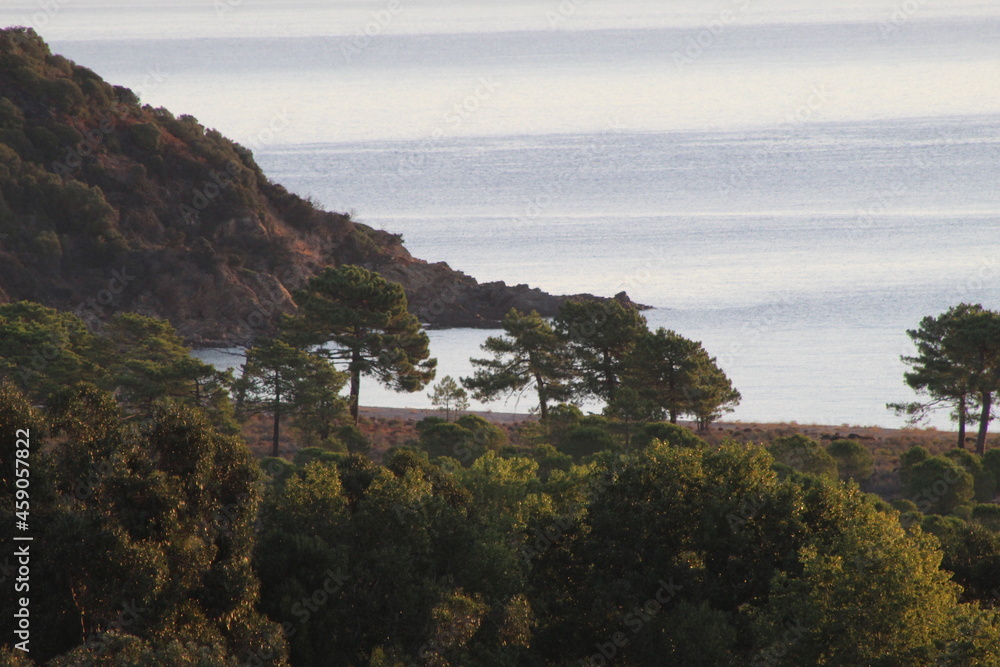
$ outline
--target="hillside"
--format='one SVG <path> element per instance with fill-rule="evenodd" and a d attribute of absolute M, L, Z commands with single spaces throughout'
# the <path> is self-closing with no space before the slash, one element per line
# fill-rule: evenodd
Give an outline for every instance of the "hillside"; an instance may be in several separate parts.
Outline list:
<path fill-rule="evenodd" d="M 411 310 L 430 326 L 495 326 L 511 306 L 550 315 L 569 297 L 550 295 L 524 285 L 508 286 L 502 282 L 483 284 L 443 263 L 429 263 L 412 257 L 398 236 L 354 221 L 347 215 L 324 211 L 265 177 L 250 151 L 186 115 L 144 105 L 129 89 L 108 84 L 97 74 L 51 52 L 43 40 L 31 29 L 11 28 L 0 31 L 0 302 L 28 299 L 75 312 L 95 325 L 120 310 L 167 318 L 192 345 L 238 344 L 271 330 L 277 313 L 294 311 L 290 293 L 325 266 L 353 263 L 375 270 L 405 286 Z"/>

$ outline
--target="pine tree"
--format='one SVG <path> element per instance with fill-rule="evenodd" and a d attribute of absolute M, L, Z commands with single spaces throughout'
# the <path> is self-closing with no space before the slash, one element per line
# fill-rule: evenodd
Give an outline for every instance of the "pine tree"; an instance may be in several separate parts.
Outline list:
<path fill-rule="evenodd" d="M 614 399 L 624 373 L 626 359 L 640 336 L 647 331 L 646 321 L 636 308 L 624 305 L 617 301 L 582 300 L 578 301 L 568 301 L 561 306 L 555 320 L 555 329 L 566 342 L 574 363 L 574 370 L 577 377 L 574 383 L 575 393 L 580 396 L 593 396 L 609 403 Z"/>
<path fill-rule="evenodd" d="M 446 420 L 450 421 L 452 411 L 460 411 L 467 410 L 469 405 L 467 392 L 457 384 L 451 376 L 444 376 L 434 388 L 432 393 L 428 394 L 434 406 L 445 410 L 446 414 Z"/>
<path fill-rule="evenodd" d="M 406 296 L 401 285 L 388 281 L 376 273 L 358 266 L 344 265 L 337 268 L 328 268 L 310 280 L 306 288 L 296 291 L 293 296 L 299 308 L 298 315 L 284 321 L 285 338 L 297 345 L 306 345 L 333 360 L 345 362 L 350 376 L 350 409 L 353 419 L 357 423 L 361 376 L 370 376 L 393 390 L 411 392 L 419 390 L 434 378 L 436 359 L 429 358 L 429 340 L 416 317 L 408 312 Z"/>
<path fill-rule="evenodd" d="M 532 387 L 537 391 L 541 419 L 547 419 L 549 402 L 565 400 L 572 393 L 567 383 L 572 376 L 570 359 L 563 343 L 550 325 L 535 310 L 526 315 L 513 308 L 501 321 L 506 336 L 488 337 L 480 347 L 493 355 L 490 359 L 470 359 L 477 369 L 472 377 L 462 379 L 462 384 L 471 391 L 477 400 L 488 401 L 503 395 L 509 396 Z"/>

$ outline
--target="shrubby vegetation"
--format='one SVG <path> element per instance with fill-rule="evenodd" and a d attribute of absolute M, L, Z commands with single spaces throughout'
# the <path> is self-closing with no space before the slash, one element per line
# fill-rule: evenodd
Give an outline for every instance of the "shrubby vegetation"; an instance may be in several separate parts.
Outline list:
<path fill-rule="evenodd" d="M 821 443 L 802 435 L 780 436 L 762 444 L 710 443 L 666 416 L 698 413 L 690 393 L 672 391 L 670 379 L 694 383 L 710 360 L 697 344 L 666 331 L 646 332 L 633 317 L 634 347 L 620 347 L 589 377 L 585 360 L 604 359 L 535 316 L 514 316 L 505 349 L 529 365 L 558 359 L 567 375 L 544 391 L 551 400 L 604 388 L 614 404 L 645 407 L 587 415 L 570 402 L 554 403 L 517 437 L 474 414 L 420 421 L 412 446 L 394 448 L 373 458 L 339 391 L 349 379 L 320 350 L 319 333 L 345 327 L 332 346 L 353 360 L 351 321 L 375 322 L 348 295 L 326 296 L 317 288 L 314 307 L 287 321 L 283 338 L 259 340 L 237 380 L 195 360 L 168 323 L 127 313 L 92 331 L 79 317 L 26 302 L 0 306 L 0 402 L 1 530 L 11 538 L 14 483 L 11 462 L 15 428 L 33 429 L 31 523 L 39 559 L 33 563 L 34 660 L 45 664 L 476 665 L 674 664 L 995 664 L 1000 658 L 996 576 L 1000 568 L 1000 513 L 993 501 L 1000 477 L 1000 451 L 980 456 L 958 448 L 936 456 L 918 446 L 900 456 L 901 495 L 891 505 L 858 489 L 873 473 L 872 454 L 854 438 Z M 406 321 L 364 339 L 361 372 L 371 373 L 405 388 L 426 382 L 426 336 Z M 277 443 L 283 419 L 290 418 L 304 439 L 292 462 L 274 456 L 256 461 L 238 438 L 237 421 L 255 412 L 270 413 Z M 661 386 L 633 385 L 633 355 L 642 343 L 681 352 L 662 363 Z M 346 279 L 372 299 L 394 298 L 385 283 L 354 267 L 328 270 L 311 289 Z M 531 359 L 530 340 L 542 340 L 546 357 Z M 13 601 L 5 597 L 0 612 L 12 619 Z"/>
<path fill-rule="evenodd" d="M 1000 564 L 999 515 L 975 504 L 967 521 L 942 514 L 920 514 L 920 498 L 898 510 L 838 479 L 838 472 L 857 474 L 857 450 L 792 438 L 771 443 L 781 462 L 762 446 L 732 443 L 711 446 L 681 426 L 653 422 L 632 446 L 570 456 L 548 445 L 512 448 L 501 429 L 475 416 L 421 423 L 419 449 L 397 448 L 376 463 L 364 455 L 318 448 L 301 450 L 292 463 L 274 457 L 255 462 L 242 442 L 218 433 L 198 406 L 168 400 L 122 405 L 107 391 L 85 382 L 55 391 L 36 410 L 10 382 L 0 389 L 0 433 L 11 443 L 14 429 L 30 427 L 40 445 L 32 461 L 32 523 L 39 560 L 33 566 L 34 660 L 54 665 L 94 664 L 440 665 L 710 664 L 994 664 L 1000 657 L 1000 627 L 994 614 L 996 569 Z M 937 487 L 932 470 L 959 481 L 955 502 L 971 502 L 978 457 L 934 457 L 915 449 L 904 457 L 908 492 Z M 572 450 L 583 429 L 621 436 L 563 407 L 563 423 L 553 432 Z M 11 448 L 3 446 L 0 530 L 11 530 Z M 1 611 L 10 619 L 13 601 L 4 596 Z M 926 512 L 961 508 L 942 502 Z"/>
<path fill-rule="evenodd" d="M 29 425 L 49 442 L 34 466 L 36 538 L 46 549 L 35 600 L 46 628 L 46 658 L 57 664 L 115 656 L 116 663 L 190 661 L 291 664 L 598 664 L 612 658 L 628 663 L 765 664 L 989 663 L 997 652 L 992 575 L 1000 557 L 996 505 L 980 503 L 995 491 L 999 456 L 979 457 L 959 449 L 936 457 L 917 447 L 902 456 L 903 514 L 837 480 L 864 480 L 872 471 L 871 455 L 853 439 L 824 445 L 803 436 L 776 438 L 765 448 L 731 443 L 714 448 L 686 428 L 667 422 L 633 423 L 628 441 L 622 421 L 585 414 L 571 404 L 554 405 L 533 435 L 533 448 L 512 447 L 504 430 L 474 415 L 421 421 L 416 449 L 391 450 L 378 465 L 343 443 L 356 441 L 342 402 L 328 416 L 320 446 L 301 450 L 292 464 L 273 457 L 256 464 L 241 443 L 217 432 L 232 425 L 225 380 L 192 358 L 166 323 L 134 315 L 121 315 L 100 332 L 91 332 L 77 317 L 22 302 L 0 307 L 6 373 L 11 381 L 0 395 L 0 426 Z M 312 403 L 321 388 L 339 388 L 345 381 L 321 359 L 276 339 L 251 350 L 243 382 L 234 382 L 242 415 L 253 399 L 275 414 L 302 409 L 321 422 Z M 69 575 L 46 575 L 69 562 Z"/>

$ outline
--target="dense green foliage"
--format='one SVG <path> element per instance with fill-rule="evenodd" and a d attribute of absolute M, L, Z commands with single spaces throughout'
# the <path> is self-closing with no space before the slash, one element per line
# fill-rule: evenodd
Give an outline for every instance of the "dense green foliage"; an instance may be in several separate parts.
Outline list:
<path fill-rule="evenodd" d="M 278 627 L 257 611 L 258 585 L 250 560 L 255 541 L 253 526 L 261 492 L 258 466 L 240 441 L 217 433 L 198 412 L 165 403 L 155 407 L 144 425 L 127 426 L 112 396 L 87 383 L 70 387 L 55 395 L 44 415 L 35 414 L 18 391 L 8 384 L 0 388 L 0 424 L 6 465 L 18 428 L 30 428 L 35 449 L 31 461 L 31 576 L 32 658 L 52 665 L 95 664 L 222 664 L 270 655 L 262 664 L 283 665 L 287 647 Z M 4 542 L 8 542 L 13 524 L 11 488 L 4 487 L 2 511 Z M 0 605 L 5 620 L 13 617 L 14 596 L 3 595 Z M 56 436 L 41 454 L 42 436 L 46 427 Z"/>
<path fill-rule="evenodd" d="M 827 447 L 827 451 L 836 462 L 840 479 L 844 481 L 853 480 L 860 483 L 872 476 L 874 469 L 874 460 L 870 450 L 856 440 L 844 439 L 838 439 L 831 442 Z"/>
<path fill-rule="evenodd" d="M 487 443 L 461 464 L 446 452 L 434 462 L 406 448 L 390 452 L 380 466 L 362 456 L 303 450 L 293 466 L 273 458 L 260 463 L 268 475 L 262 488 L 256 466 L 237 442 L 216 434 L 203 419 L 168 406 L 156 407 L 147 426 L 124 427 L 111 396 L 85 384 L 59 393 L 40 416 L 8 385 L 0 394 L 0 430 L 22 424 L 58 435 L 49 454 L 34 461 L 36 545 L 47 554 L 37 573 L 59 567 L 61 575 L 41 578 L 34 598 L 51 635 L 45 649 L 55 665 L 114 656 L 112 664 L 225 664 L 234 657 L 244 664 L 281 664 L 285 654 L 293 665 L 467 665 L 674 664 L 990 664 L 1000 656 L 1000 627 L 991 612 L 1000 541 L 993 532 L 955 519 L 933 522 L 915 521 L 902 522 L 880 501 L 825 476 L 778 474 L 799 451 L 821 461 L 811 443 L 786 438 L 772 445 L 787 458 L 781 465 L 758 446 L 729 444 L 714 448 L 666 423 L 647 430 L 676 440 L 675 445 L 656 440 L 628 454 L 600 453 L 584 466 L 574 466 L 549 447 L 498 456 L 499 434 L 468 441 Z M 447 426 L 471 433 L 492 426 L 470 415 L 455 423 L 428 419 L 421 436 Z M 918 455 L 906 457 L 912 467 L 950 458 Z M 581 417 L 568 416 L 568 434 L 579 432 Z"/>
<path fill-rule="evenodd" d="M 655 444 L 634 454 L 605 456 L 584 467 L 550 469 L 546 482 L 538 476 L 538 456 L 502 458 L 487 452 L 468 467 L 432 463 L 405 449 L 392 453 L 380 467 L 352 456 L 304 466 L 285 481 L 273 483 L 258 559 L 266 600 L 278 602 L 270 614 L 286 624 L 294 664 L 435 664 L 439 665 L 604 664 L 613 660 L 626 664 L 987 664 L 1000 654 L 996 620 L 975 603 L 961 604 L 934 539 L 917 528 L 905 529 L 880 501 L 828 479 L 777 476 L 772 458 L 761 448 L 740 445 L 679 447 Z"/>
<path fill-rule="evenodd" d="M 235 431 L 232 408 L 227 399 L 227 387 L 231 379 L 228 374 L 218 372 L 210 365 L 194 359 L 173 328 L 165 321 L 130 313 L 117 313 L 99 333 L 90 330 L 80 317 L 30 302 L 18 302 L 0 305 L 0 375 L 16 384 L 35 401 L 43 401 L 58 390 L 80 381 L 91 382 L 103 389 L 115 392 L 119 400 L 132 409 L 148 409 L 154 401 L 166 398 L 206 409 L 215 425 L 230 433 Z"/>
<path fill-rule="evenodd" d="M 1000 510 L 992 502 L 1000 477 L 1000 452 L 979 456 L 959 448 L 936 456 L 917 446 L 900 456 L 901 495 L 892 507 L 856 486 L 872 474 L 872 455 L 856 439 L 836 440 L 826 446 L 801 435 L 774 438 L 767 446 L 729 442 L 713 446 L 686 428 L 633 412 L 629 420 L 584 413 L 571 403 L 555 404 L 512 445 L 505 430 L 475 415 L 420 421 L 412 446 L 391 449 L 376 464 L 360 431 L 340 421 L 343 375 L 315 352 L 317 339 L 334 329 L 302 325 L 367 317 L 343 310 L 348 298 L 318 290 L 304 319 L 289 323 L 286 340 L 259 340 L 234 386 L 240 415 L 255 409 L 273 414 L 275 430 L 285 414 L 310 438 L 290 462 L 274 457 L 255 462 L 243 443 L 219 431 L 230 427 L 233 410 L 223 379 L 192 359 L 169 324 L 135 315 L 122 315 L 93 332 L 77 317 L 28 303 L 0 306 L 5 382 L 0 389 L 0 533 L 9 541 L 14 523 L 16 429 L 32 430 L 31 483 L 33 659 L 47 664 L 464 665 L 690 664 L 695 665 L 991 665 L 1000 660 L 1000 621 L 995 614 L 1000 556 Z M 656 370 L 662 382 L 646 400 L 669 413 L 673 378 L 694 387 L 707 357 L 698 344 L 661 330 L 639 335 L 624 364 L 612 404 L 642 399 L 629 382 L 643 346 L 681 350 Z M 526 325 L 519 345 L 540 335 L 573 376 L 574 351 L 541 317 L 516 315 Z M 349 267 L 343 272 L 362 279 L 381 299 L 384 285 Z M 688 392 L 679 391 L 677 410 L 696 415 Z M 425 349 L 426 335 L 405 325 L 402 336 L 416 335 L 415 350 Z M 15 602 L 4 597 L 0 611 L 11 620 Z M 8 642 L 2 659 L 19 664 Z M 383 335 L 384 352 L 401 338 Z"/>

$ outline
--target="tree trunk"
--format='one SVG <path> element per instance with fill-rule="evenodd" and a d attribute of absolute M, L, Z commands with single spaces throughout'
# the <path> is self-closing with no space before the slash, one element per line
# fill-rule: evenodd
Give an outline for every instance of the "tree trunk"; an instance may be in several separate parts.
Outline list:
<path fill-rule="evenodd" d="M 280 419 L 281 414 L 279 410 L 274 413 L 273 437 L 272 442 L 272 457 L 278 457 L 279 453 L 279 441 Z"/>
<path fill-rule="evenodd" d="M 279 444 L 280 422 L 281 413 L 280 402 L 280 389 L 277 382 L 275 384 L 275 394 L 273 406 L 273 414 L 274 418 L 273 425 L 272 454 L 273 457 L 278 457 L 279 453 Z"/>
<path fill-rule="evenodd" d="M 356 426 L 359 420 L 359 399 L 360 377 L 361 354 L 359 348 L 352 351 L 352 358 L 350 370 L 351 375 L 350 396 L 350 413 Z"/>
<path fill-rule="evenodd" d="M 540 414 L 541 421 L 546 421 L 548 412 L 547 407 L 547 402 L 545 394 L 545 387 L 544 383 L 537 373 L 535 378 L 539 400 Z"/>
<path fill-rule="evenodd" d="M 958 428 L 958 447 L 965 450 L 967 410 L 966 402 L 968 400 L 964 394 L 959 397 L 958 412 L 959 425 Z"/>
<path fill-rule="evenodd" d="M 617 379 L 611 371 L 612 361 L 609 352 L 604 349 L 603 354 L 604 370 L 605 400 L 609 403 L 614 399 L 617 388 Z"/>
<path fill-rule="evenodd" d="M 985 455 L 986 445 L 986 439 L 990 418 L 992 399 L 992 391 L 982 391 L 982 410 L 979 423 L 979 428 L 976 445 L 976 453 L 981 456 Z"/>
<path fill-rule="evenodd" d="M 667 383 L 669 399 L 672 405 L 668 409 L 670 424 L 677 424 L 678 419 L 677 396 L 676 397 L 677 389 L 675 379 L 672 371 Z"/>

